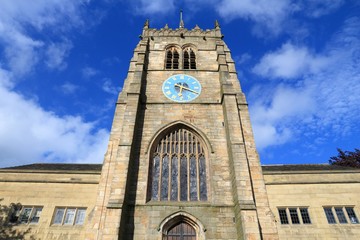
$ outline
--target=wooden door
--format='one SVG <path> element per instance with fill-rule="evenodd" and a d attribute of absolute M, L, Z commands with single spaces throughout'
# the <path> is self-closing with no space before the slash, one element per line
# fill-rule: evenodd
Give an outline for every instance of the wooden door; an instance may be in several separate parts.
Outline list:
<path fill-rule="evenodd" d="M 196 233 L 194 228 L 188 224 L 184 222 L 180 222 L 180 223 L 172 227 L 168 232 L 168 233 L 165 238 L 167 240 L 196 240 Z"/>

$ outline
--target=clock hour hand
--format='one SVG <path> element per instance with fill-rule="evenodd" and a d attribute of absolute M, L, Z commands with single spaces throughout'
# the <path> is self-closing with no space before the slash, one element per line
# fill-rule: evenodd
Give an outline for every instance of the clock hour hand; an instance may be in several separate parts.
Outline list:
<path fill-rule="evenodd" d="M 176 84 L 175 85 L 177 88 L 178 86 L 180 90 L 179 91 L 178 96 L 182 96 L 182 91 L 184 87 L 182 85 Z"/>

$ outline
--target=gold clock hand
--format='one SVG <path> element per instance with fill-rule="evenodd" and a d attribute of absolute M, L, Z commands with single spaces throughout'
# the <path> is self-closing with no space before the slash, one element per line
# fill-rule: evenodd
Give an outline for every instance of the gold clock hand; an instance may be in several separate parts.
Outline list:
<path fill-rule="evenodd" d="M 178 96 L 182 96 L 182 91 L 184 87 L 182 85 L 176 84 L 174 85 L 180 88 L 180 92 L 179 90 Z"/>
<path fill-rule="evenodd" d="M 194 94 L 198 94 L 200 93 L 196 91 L 189 88 L 183 86 L 182 88 L 191 92 L 196 93 Z"/>

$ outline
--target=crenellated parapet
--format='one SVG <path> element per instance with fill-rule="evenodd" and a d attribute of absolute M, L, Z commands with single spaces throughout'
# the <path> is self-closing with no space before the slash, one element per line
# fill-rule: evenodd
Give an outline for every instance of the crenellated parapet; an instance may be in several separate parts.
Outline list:
<path fill-rule="evenodd" d="M 158 29 L 154 28 L 150 28 L 149 24 L 149 20 L 146 20 L 142 33 L 140 36 L 141 38 L 156 37 L 183 37 L 181 38 L 190 37 L 204 37 L 219 38 L 223 38 L 220 27 L 218 21 L 215 21 L 215 24 L 214 29 L 205 29 L 207 30 L 202 29 L 197 25 L 193 28 L 192 29 L 188 29 L 182 26 L 182 24 L 179 28 L 173 29 L 168 27 L 168 23 L 162 28 Z"/>

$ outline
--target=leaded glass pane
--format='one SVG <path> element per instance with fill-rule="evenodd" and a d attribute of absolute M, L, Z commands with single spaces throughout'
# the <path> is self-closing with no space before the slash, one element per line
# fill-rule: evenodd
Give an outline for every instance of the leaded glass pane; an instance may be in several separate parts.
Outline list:
<path fill-rule="evenodd" d="M 199 176 L 200 188 L 199 186 L 200 192 L 200 200 L 202 201 L 206 201 L 207 199 L 207 194 L 206 177 L 206 168 L 205 157 L 203 156 L 202 155 L 199 159 Z"/>
<path fill-rule="evenodd" d="M 324 207 L 324 211 L 329 224 L 335 224 L 336 222 L 334 215 L 331 208 L 330 207 L 326 207 L 325 209 Z"/>
<path fill-rule="evenodd" d="M 161 200 L 168 200 L 168 196 L 169 172 L 169 159 L 167 155 L 166 154 L 163 158 L 162 165 L 162 174 L 161 179 L 162 177 L 161 184 Z"/>
<path fill-rule="evenodd" d="M 53 224 L 61 224 L 62 222 L 63 217 L 65 210 L 65 208 L 57 208 L 56 211 L 55 216 L 53 222 Z"/>
<path fill-rule="evenodd" d="M 184 156 L 182 156 L 180 161 L 181 166 L 180 167 L 180 200 L 183 201 L 187 201 L 188 184 L 187 177 L 188 177 L 187 170 L 187 158 Z"/>
<path fill-rule="evenodd" d="M 291 218 L 292 224 L 300 224 L 300 221 L 298 216 L 297 209 L 295 208 L 289 208 L 290 218 Z"/>
<path fill-rule="evenodd" d="M 345 208 L 349 218 L 351 222 L 351 223 L 356 224 L 360 223 L 359 222 L 356 215 L 354 210 L 353 207 L 347 207 Z"/>
<path fill-rule="evenodd" d="M 83 225 L 84 221 L 85 221 L 85 217 L 86 209 L 78 209 L 76 214 L 75 225 Z"/>
<path fill-rule="evenodd" d="M 158 200 L 159 196 L 159 184 L 160 166 L 160 158 L 158 155 L 154 157 L 153 162 L 153 169 L 152 174 L 153 178 L 152 185 L 152 199 L 154 200 Z"/>
<path fill-rule="evenodd" d="M 190 200 L 195 201 L 197 200 L 197 171 L 196 160 L 195 156 L 191 156 L 190 161 Z"/>
<path fill-rule="evenodd" d="M 178 200 L 178 159 L 175 155 L 172 159 L 171 170 L 171 200 L 174 201 Z"/>
<path fill-rule="evenodd" d="M 42 210 L 42 207 L 35 207 L 33 211 L 32 216 L 30 222 L 31 223 L 38 223 L 39 221 Z"/>
<path fill-rule="evenodd" d="M 72 225 L 74 221 L 76 209 L 74 208 L 68 208 L 66 212 L 64 221 L 64 225 Z"/>
<path fill-rule="evenodd" d="M 347 221 L 342 207 L 335 207 L 335 211 L 339 221 L 339 223 L 343 224 L 348 222 Z"/>
<path fill-rule="evenodd" d="M 32 211 L 32 207 L 25 207 L 22 212 L 20 218 L 20 223 L 27 223 L 30 217 L 31 211 Z"/>

